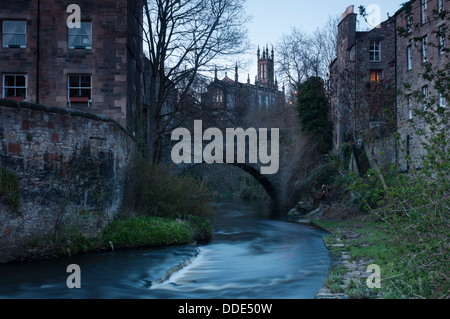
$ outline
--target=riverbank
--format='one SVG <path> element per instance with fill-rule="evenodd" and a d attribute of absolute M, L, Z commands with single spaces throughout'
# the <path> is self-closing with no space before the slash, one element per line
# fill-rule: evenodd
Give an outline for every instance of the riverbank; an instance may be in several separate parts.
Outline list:
<path fill-rule="evenodd" d="M 367 288 L 367 280 L 373 273 L 367 271 L 368 266 L 377 263 L 377 254 L 383 250 L 378 250 L 377 246 L 381 244 L 383 236 L 382 232 L 379 232 L 379 225 L 372 221 L 333 221 L 323 221 L 319 219 L 312 219 L 312 224 L 330 232 L 329 236 L 324 237 L 324 242 L 330 254 L 331 262 L 329 272 L 322 288 L 316 295 L 315 299 L 374 299 L 383 298 L 379 289 L 371 289 Z"/>
<path fill-rule="evenodd" d="M 325 206 L 308 214 L 299 217 L 295 220 L 300 223 L 313 225 L 331 233 L 323 238 L 331 259 L 330 268 L 323 286 L 317 294 L 315 299 L 391 299 L 402 298 L 402 292 L 394 290 L 393 285 L 389 285 L 388 281 L 393 278 L 397 278 L 400 274 L 396 272 L 394 265 L 396 258 L 400 253 L 400 247 L 392 240 L 383 224 L 372 216 L 366 213 L 358 213 L 342 214 L 338 207 Z M 381 288 L 368 289 L 367 284 L 368 278 L 375 273 L 368 271 L 368 265 L 379 265 L 381 270 Z"/>
<path fill-rule="evenodd" d="M 0 264 L 5 263 L 49 259 L 78 254 L 125 249 L 159 247 L 190 244 L 200 241 L 209 241 L 212 236 L 212 225 L 208 219 L 196 216 L 189 216 L 185 219 L 180 219 L 144 216 L 117 219 L 108 225 L 96 236 L 89 237 L 85 236 L 79 231 L 75 229 L 67 229 L 58 234 L 50 234 L 43 236 L 31 238 L 17 245 L 1 249 L 0 254 Z"/>

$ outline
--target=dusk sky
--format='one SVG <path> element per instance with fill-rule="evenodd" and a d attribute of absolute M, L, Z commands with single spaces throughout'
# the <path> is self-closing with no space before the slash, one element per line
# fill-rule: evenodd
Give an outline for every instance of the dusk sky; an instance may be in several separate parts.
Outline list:
<path fill-rule="evenodd" d="M 284 33 L 289 33 L 292 27 L 299 28 L 309 34 L 313 33 L 316 29 L 324 25 L 330 16 L 341 16 L 349 5 L 355 5 L 355 13 L 360 13 L 358 8 L 361 4 L 367 8 L 371 4 L 375 4 L 379 6 L 381 10 L 381 17 L 382 21 L 387 20 L 387 14 L 392 16 L 401 6 L 407 0 L 380 0 L 376 1 L 372 0 L 358 0 L 358 2 L 350 2 L 339 0 L 323 0 L 319 1 L 303 0 L 247 0 L 247 13 L 253 17 L 252 21 L 247 25 L 249 33 L 249 38 L 253 47 L 252 52 L 245 56 L 239 59 L 240 65 L 239 73 L 240 76 L 239 81 L 244 83 L 247 79 L 247 75 L 250 74 L 251 83 L 253 83 L 256 75 L 256 50 L 258 45 L 276 45 Z M 366 28 L 365 23 L 363 20 L 360 28 Z M 244 62 L 248 62 L 246 66 Z"/>

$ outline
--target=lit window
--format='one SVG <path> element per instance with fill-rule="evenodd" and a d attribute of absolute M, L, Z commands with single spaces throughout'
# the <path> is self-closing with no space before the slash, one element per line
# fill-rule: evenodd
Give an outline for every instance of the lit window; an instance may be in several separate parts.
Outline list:
<path fill-rule="evenodd" d="M 428 38 L 426 35 L 422 40 L 422 58 L 424 63 L 428 61 Z"/>
<path fill-rule="evenodd" d="M 20 74 L 3 74 L 3 98 L 8 99 L 19 101 L 23 101 L 26 100 L 27 86 L 27 82 L 26 75 Z"/>
<path fill-rule="evenodd" d="M 408 70 L 412 70 L 413 66 L 412 51 L 412 47 L 411 45 L 407 47 L 407 68 Z"/>
<path fill-rule="evenodd" d="M 91 98 L 92 84 L 91 75 L 68 75 L 68 80 L 69 106 L 72 103 L 86 103 L 90 104 Z"/>
<path fill-rule="evenodd" d="M 3 39 L 3 48 L 26 48 L 26 21 L 12 21 L 5 20 L 3 23 L 2 33 Z"/>
<path fill-rule="evenodd" d="M 92 49 L 92 22 L 81 22 L 81 28 L 68 28 L 68 45 L 69 49 Z"/>
<path fill-rule="evenodd" d="M 372 41 L 370 45 L 369 54 L 370 52 L 370 62 L 380 62 L 381 60 L 381 45 L 379 41 Z"/>
<path fill-rule="evenodd" d="M 370 77 L 370 81 L 373 82 L 379 82 L 382 78 L 382 70 L 371 70 Z"/>
<path fill-rule="evenodd" d="M 427 21 L 427 4 L 428 0 L 421 0 L 421 20 L 422 24 L 425 24 Z"/>

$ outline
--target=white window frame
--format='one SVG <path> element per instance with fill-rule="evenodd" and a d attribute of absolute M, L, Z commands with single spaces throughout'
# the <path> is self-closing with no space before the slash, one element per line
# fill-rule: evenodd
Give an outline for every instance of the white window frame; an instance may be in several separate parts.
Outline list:
<path fill-rule="evenodd" d="M 407 48 L 407 68 L 408 70 L 412 70 L 413 68 L 413 64 L 412 49 L 412 45 L 409 45 Z"/>
<path fill-rule="evenodd" d="M 370 42 L 369 53 L 369 61 L 372 62 L 381 62 L 381 41 L 374 40 Z M 378 60 L 377 57 L 377 53 L 378 55 Z"/>
<path fill-rule="evenodd" d="M 447 106 L 447 101 L 445 96 L 441 93 L 439 95 L 439 106 L 443 108 L 446 108 Z"/>
<path fill-rule="evenodd" d="M 407 14 L 406 21 L 407 27 L 406 25 L 407 31 L 408 34 L 412 33 L 413 27 L 413 20 L 412 13 L 408 13 L 410 14 Z"/>
<path fill-rule="evenodd" d="M 2 23 L 2 47 L 5 48 L 26 48 L 27 40 L 27 21 L 23 20 L 3 20 Z M 7 22 L 20 22 L 24 24 L 25 29 L 24 34 L 20 33 L 5 33 L 5 23 L 9 23 Z M 7 34 L 20 35 L 24 35 L 25 37 L 25 44 L 13 45 L 9 44 L 5 44 L 5 35 Z"/>
<path fill-rule="evenodd" d="M 90 97 L 89 97 L 87 102 L 89 107 L 91 106 L 92 100 L 92 75 L 90 74 L 70 74 L 67 76 L 67 80 L 68 92 L 67 90 L 68 98 L 68 103 L 70 107 L 72 103 L 87 103 L 84 101 L 78 102 L 70 99 L 74 99 L 74 97 L 70 97 L 70 91 L 76 89 L 81 90 L 85 90 L 89 89 L 90 91 Z M 83 76 L 89 76 L 90 78 L 90 86 L 88 87 L 82 87 L 81 84 L 81 77 Z M 70 84 L 70 77 L 79 77 L 79 86 L 77 87 L 71 87 Z"/>
<path fill-rule="evenodd" d="M 13 96 L 15 97 L 7 97 L 6 94 L 6 90 L 12 88 L 16 90 L 19 89 L 25 89 L 25 95 L 22 100 L 26 102 L 27 98 L 27 75 L 25 74 L 20 74 L 6 73 L 8 74 L 3 74 L 2 85 L 2 97 L 5 99 L 9 99 L 20 100 L 21 97 Z M 16 77 L 19 76 L 23 76 L 25 79 L 25 86 L 17 86 L 16 83 Z M 14 76 L 14 86 L 6 86 L 6 79 L 5 81 L 6 76 Z"/>
<path fill-rule="evenodd" d="M 80 49 L 91 50 L 92 48 L 93 42 L 92 29 L 93 27 L 92 22 L 87 22 L 81 22 L 82 29 L 83 29 L 83 25 L 89 24 L 90 26 L 90 34 L 87 35 L 89 37 L 90 41 L 90 45 L 82 46 L 77 46 L 71 45 L 70 37 L 82 37 L 86 36 L 86 35 L 72 34 L 72 35 L 69 33 L 74 32 L 75 29 L 76 31 L 76 28 L 68 28 L 68 48 L 71 49 Z"/>
<path fill-rule="evenodd" d="M 424 36 L 422 39 L 422 62 L 424 63 L 428 62 L 428 36 Z"/>
<path fill-rule="evenodd" d="M 426 111 L 428 108 L 427 103 L 428 105 L 429 94 L 428 85 L 426 85 L 422 87 L 422 92 L 424 101 L 423 104 L 423 111 Z"/>
<path fill-rule="evenodd" d="M 407 102 L 409 115 L 409 119 L 413 119 L 413 98 L 411 94 L 407 96 Z"/>
<path fill-rule="evenodd" d="M 427 14 L 427 4 L 428 0 L 421 0 L 421 22 L 422 24 L 426 24 L 428 19 Z"/>
<path fill-rule="evenodd" d="M 444 9 L 444 0 L 438 0 L 438 13 L 442 12 Z"/>
<path fill-rule="evenodd" d="M 446 27 L 442 26 L 440 27 L 439 28 L 440 33 L 439 38 L 439 55 L 443 55 L 445 52 L 445 35 L 443 37 L 442 33 L 444 33 L 445 34 L 444 29 Z"/>

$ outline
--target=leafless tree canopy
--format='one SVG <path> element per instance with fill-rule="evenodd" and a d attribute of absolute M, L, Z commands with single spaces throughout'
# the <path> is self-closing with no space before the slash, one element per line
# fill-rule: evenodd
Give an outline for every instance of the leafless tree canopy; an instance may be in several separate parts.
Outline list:
<path fill-rule="evenodd" d="M 311 76 L 321 77 L 326 81 L 328 78 L 328 70 L 331 63 L 336 58 L 337 32 L 337 27 L 339 23 L 339 17 L 330 17 L 327 22 L 322 28 L 318 28 L 312 35 L 307 34 L 298 28 L 292 28 L 289 34 L 284 34 L 277 46 L 278 64 L 278 71 L 283 75 L 283 80 L 289 83 L 292 89 L 296 89 L 299 84 Z"/>
<path fill-rule="evenodd" d="M 160 142 L 161 136 L 171 121 L 179 112 L 183 104 L 176 102 L 185 100 L 198 74 L 203 71 L 212 71 L 219 58 L 230 56 L 244 52 L 248 48 L 247 31 L 244 26 L 247 20 L 244 7 L 245 0 L 145 0 L 143 4 L 143 38 L 145 43 L 152 74 L 149 96 L 150 96 L 150 115 L 149 123 L 152 128 L 153 140 L 150 148 L 154 161 L 158 161 L 161 146 Z M 166 101 L 175 89 L 178 91 L 177 98 L 170 113 L 163 112 Z"/>

